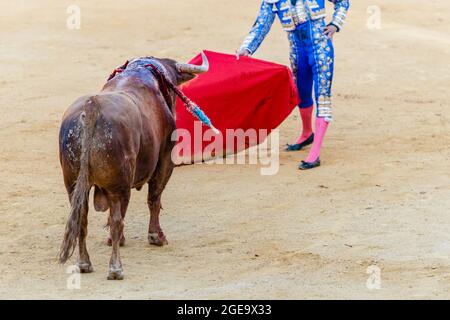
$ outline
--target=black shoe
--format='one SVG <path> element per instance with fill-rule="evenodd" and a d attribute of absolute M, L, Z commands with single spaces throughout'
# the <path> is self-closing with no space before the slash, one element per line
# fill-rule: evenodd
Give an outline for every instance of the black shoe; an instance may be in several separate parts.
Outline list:
<path fill-rule="evenodd" d="M 320 159 L 319 157 L 316 161 L 312 162 L 308 162 L 302 161 L 299 166 L 299 169 L 302 170 L 307 170 L 315 168 L 320 166 L 321 164 Z"/>
<path fill-rule="evenodd" d="M 287 144 L 285 151 L 298 151 L 302 149 L 307 146 L 312 144 L 314 140 L 314 133 L 312 133 L 309 137 L 308 139 L 299 144 Z"/>

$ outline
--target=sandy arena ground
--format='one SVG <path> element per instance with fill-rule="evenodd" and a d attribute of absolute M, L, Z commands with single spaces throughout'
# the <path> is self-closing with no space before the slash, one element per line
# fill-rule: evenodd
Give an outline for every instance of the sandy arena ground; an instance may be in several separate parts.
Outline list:
<path fill-rule="evenodd" d="M 207 298 L 342 298 L 450 298 L 450 112 L 448 108 L 450 80 L 450 26 L 447 14 L 450 10 L 450 2 L 442 0 L 354 0 L 345 30 L 336 36 L 335 118 L 323 151 L 323 167 L 307 172 L 296 171 L 297 163 L 306 156 L 306 151 L 295 154 L 281 153 L 281 167 L 278 176 L 260 176 L 258 166 L 212 166 L 200 165 L 177 168 L 163 198 L 162 225 L 171 244 L 163 248 L 149 247 L 146 234 L 149 216 L 146 204 L 146 192 L 134 192 L 126 221 L 127 246 L 121 250 L 126 278 L 123 282 L 107 282 L 106 273 L 111 250 L 104 245 L 106 215 L 91 211 L 88 245 L 96 273 L 81 276 L 81 290 L 68 290 L 66 268 L 58 265 L 56 258 L 69 209 L 57 155 L 59 125 L 64 110 L 79 96 L 97 91 L 113 68 L 128 58 L 145 55 L 165 56 L 185 61 L 203 49 L 233 53 L 251 26 L 257 13 L 258 1 L 244 0 L 154 0 L 114 1 L 18 0 L 0 2 L 0 104 L 1 108 L 0 123 L 0 298 L 141 298 L 146 299 Z M 288 64 L 288 43 L 277 21 L 272 32 L 255 57 Z M 291 142 L 299 130 L 298 112 L 294 111 L 281 128 L 281 143 Z M 382 9 L 382 30 L 370 30 L 366 27 L 367 7 L 376 4 Z M 82 15 L 81 30 L 66 29 L 67 7 L 74 3 L 80 5 Z M 368 266 L 378 266 L 381 271 L 381 290 L 369 290 L 366 285 Z"/>

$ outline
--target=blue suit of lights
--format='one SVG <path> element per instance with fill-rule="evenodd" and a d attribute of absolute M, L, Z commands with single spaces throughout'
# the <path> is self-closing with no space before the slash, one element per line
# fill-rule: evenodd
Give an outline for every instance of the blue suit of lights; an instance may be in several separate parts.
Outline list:
<path fill-rule="evenodd" d="M 334 63 L 334 50 L 332 42 L 327 36 L 323 35 L 323 31 L 326 25 L 325 20 L 325 0 L 263 0 L 257 19 L 249 34 L 244 41 L 241 48 L 245 48 L 252 54 L 257 50 L 270 30 L 277 15 L 285 31 L 287 31 L 291 49 L 290 57 L 292 69 L 297 85 L 301 101 L 300 108 L 306 108 L 314 104 L 312 94 L 314 86 L 315 99 L 317 107 L 317 116 L 324 118 L 328 121 L 332 121 L 331 91 Z M 335 10 L 331 24 L 337 27 L 338 31 L 343 27 L 350 4 L 348 0 L 327 0 L 334 3 Z"/>

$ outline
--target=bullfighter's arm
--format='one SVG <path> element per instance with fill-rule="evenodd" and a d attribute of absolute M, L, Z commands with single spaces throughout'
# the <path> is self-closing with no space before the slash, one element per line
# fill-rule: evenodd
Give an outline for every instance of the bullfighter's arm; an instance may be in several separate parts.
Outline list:
<path fill-rule="evenodd" d="M 338 30 L 339 31 L 343 26 L 345 22 L 348 10 L 349 10 L 350 5 L 350 1 L 348 0 L 328 0 L 333 3 L 334 3 L 335 10 L 333 16 L 333 18 L 330 24 L 330 25 L 334 25 Z"/>
<path fill-rule="evenodd" d="M 273 6 L 265 1 L 262 1 L 261 7 L 255 23 L 247 37 L 245 39 L 240 49 L 246 49 L 251 53 L 249 54 L 254 54 L 259 47 L 270 30 L 275 18 L 276 14 L 272 8 Z"/>

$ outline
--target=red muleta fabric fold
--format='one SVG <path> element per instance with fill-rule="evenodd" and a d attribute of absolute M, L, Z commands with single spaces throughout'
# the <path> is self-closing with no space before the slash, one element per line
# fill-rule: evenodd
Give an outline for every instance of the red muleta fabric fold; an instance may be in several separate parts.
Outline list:
<path fill-rule="evenodd" d="M 235 153 L 264 142 L 267 136 L 260 133 L 265 129 L 268 134 L 282 123 L 299 103 L 298 93 L 290 69 L 286 66 L 252 58 L 242 57 L 238 61 L 234 55 L 225 54 L 209 51 L 204 51 L 210 63 L 210 68 L 208 72 L 181 86 L 181 90 L 202 109 L 222 135 L 217 141 L 222 141 L 221 148 L 215 148 L 214 157 L 226 153 Z M 217 136 L 209 134 L 206 139 L 202 136 L 209 128 L 200 124 L 198 120 L 186 109 L 181 101 L 177 98 L 176 112 L 178 129 L 185 129 L 179 132 L 177 161 L 185 163 L 191 163 L 210 159 L 209 152 L 203 156 L 206 147 L 216 140 Z M 256 139 L 247 138 L 244 147 L 235 144 L 230 147 L 229 141 L 227 149 L 227 129 L 246 131 L 252 129 L 256 131 Z M 189 63 L 196 64 L 202 64 L 200 53 Z M 183 133 L 190 132 L 190 141 L 182 141 L 187 136 Z M 190 148 L 182 148 L 186 146 L 190 142 Z"/>

